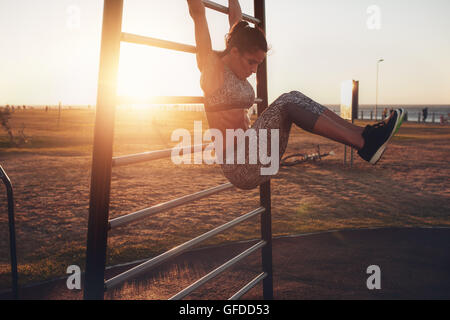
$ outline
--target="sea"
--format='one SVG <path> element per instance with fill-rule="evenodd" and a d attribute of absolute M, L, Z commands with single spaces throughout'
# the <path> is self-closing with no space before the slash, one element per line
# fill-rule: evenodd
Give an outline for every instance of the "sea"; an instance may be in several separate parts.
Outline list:
<path fill-rule="evenodd" d="M 423 122 L 423 109 L 428 107 L 428 115 L 425 122 L 430 123 L 434 122 L 439 123 L 442 115 L 445 120 L 450 120 L 450 105 L 439 105 L 431 104 L 411 105 L 393 104 L 387 105 L 377 105 L 377 119 L 381 119 L 383 110 L 387 108 L 388 110 L 403 107 L 407 113 L 407 120 L 414 122 L 418 121 Z M 148 107 L 153 109 L 185 111 L 204 112 L 204 108 L 203 105 L 149 105 L 148 106 L 138 105 L 134 106 L 130 105 L 120 105 L 119 108 L 123 108 L 129 110 L 137 110 Z M 361 119 L 361 114 L 363 120 L 375 119 L 375 105 L 359 105 L 358 110 L 358 119 Z M 62 105 L 62 109 L 94 109 L 94 106 L 78 105 Z M 340 105 L 324 105 L 330 109 L 340 116 Z M 28 109 L 45 109 L 46 105 L 34 105 L 32 106 L 27 106 Z M 57 109 L 59 106 L 49 106 L 50 109 Z M 252 110 L 256 110 L 255 105 Z"/>
<path fill-rule="evenodd" d="M 419 116 L 422 123 L 423 121 L 423 110 L 428 107 L 428 114 L 425 122 L 428 123 L 434 122 L 438 123 L 442 115 L 447 121 L 450 117 L 450 105 L 406 105 L 397 104 L 393 105 L 378 105 L 376 109 L 377 109 L 377 119 L 381 119 L 383 111 L 386 107 L 388 110 L 403 107 L 407 114 L 407 120 L 410 121 L 415 122 L 419 121 Z M 375 119 L 375 105 L 359 105 L 358 110 L 358 119 L 361 119 L 361 113 L 362 111 L 363 120 L 370 120 L 372 115 L 372 119 Z M 327 107 L 334 111 L 336 114 L 340 114 L 340 105 L 327 105 Z"/>
<path fill-rule="evenodd" d="M 381 119 L 383 111 L 386 107 L 389 110 L 399 108 L 399 107 L 404 108 L 407 113 L 407 121 L 417 122 L 420 116 L 420 121 L 423 122 L 423 109 L 428 108 L 428 115 L 425 121 L 427 123 L 433 123 L 431 122 L 439 123 L 442 115 L 447 121 L 450 117 L 450 105 L 428 105 L 377 105 L 377 119 Z M 359 105 L 358 112 L 358 119 L 361 119 L 361 114 L 363 120 L 375 119 L 375 105 Z M 188 111 L 196 111 L 203 112 L 204 110 L 203 105 L 180 105 L 174 107 L 179 110 Z M 325 105 L 331 110 L 340 116 L 340 105 Z"/>

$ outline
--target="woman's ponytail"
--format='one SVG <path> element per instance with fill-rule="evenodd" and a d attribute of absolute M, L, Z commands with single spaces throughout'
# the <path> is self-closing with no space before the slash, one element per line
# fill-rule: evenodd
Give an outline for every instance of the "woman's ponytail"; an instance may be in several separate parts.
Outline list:
<path fill-rule="evenodd" d="M 267 43 L 264 32 L 258 27 L 250 27 L 249 23 L 245 21 L 241 20 L 233 25 L 230 31 L 225 37 L 226 49 L 219 55 L 222 57 L 229 53 L 233 47 L 236 47 L 241 53 L 246 52 L 253 52 L 259 49 L 267 52 L 268 48 Z"/>

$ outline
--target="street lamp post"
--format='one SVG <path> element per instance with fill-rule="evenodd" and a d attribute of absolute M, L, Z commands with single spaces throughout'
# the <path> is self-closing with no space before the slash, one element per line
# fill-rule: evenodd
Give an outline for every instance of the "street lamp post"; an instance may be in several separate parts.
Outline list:
<path fill-rule="evenodd" d="M 377 71 L 376 88 L 376 98 L 375 115 L 375 122 L 377 119 L 377 115 L 378 99 L 378 92 L 379 80 L 378 82 L 379 74 L 379 64 L 385 60 L 383 59 L 379 59 L 377 62 Z"/>

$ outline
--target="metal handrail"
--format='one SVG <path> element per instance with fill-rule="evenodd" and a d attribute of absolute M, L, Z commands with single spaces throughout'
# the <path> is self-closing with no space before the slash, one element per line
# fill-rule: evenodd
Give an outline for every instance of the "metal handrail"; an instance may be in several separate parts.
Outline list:
<path fill-rule="evenodd" d="M 228 229 L 253 217 L 264 212 L 266 208 L 260 207 L 229 222 L 222 225 L 199 236 L 184 243 L 139 265 L 120 274 L 106 281 L 104 285 L 105 290 L 115 287 L 121 283 L 146 271 L 182 253 L 192 247 Z"/>
<path fill-rule="evenodd" d="M 229 14 L 229 8 L 208 0 L 203 0 L 204 5 L 208 8 L 225 14 Z M 249 22 L 256 24 L 260 24 L 261 22 L 260 20 L 252 16 L 246 14 L 242 14 L 242 19 Z"/>
<path fill-rule="evenodd" d="M 265 279 L 268 275 L 266 272 L 264 272 L 262 273 L 256 277 L 245 286 L 236 293 L 231 297 L 230 296 L 229 300 L 237 300 L 259 283 L 261 281 Z"/>
<path fill-rule="evenodd" d="M 5 185 L 7 193 L 8 203 L 8 219 L 9 223 L 10 243 L 11 266 L 12 286 L 13 298 L 18 300 L 18 279 L 17 264 L 16 245 L 15 226 L 14 209 L 14 205 L 13 188 L 10 180 L 8 176 L 0 164 L 0 177 Z"/>
<path fill-rule="evenodd" d="M 211 144 L 203 144 L 201 145 L 194 145 L 182 147 L 151 151 L 141 153 L 122 156 L 113 157 L 112 162 L 113 167 L 139 163 L 142 162 L 168 158 L 171 156 L 172 152 L 178 152 L 183 151 L 183 155 L 186 155 L 190 153 L 202 152 L 206 147 Z"/>
<path fill-rule="evenodd" d="M 236 263 L 247 257 L 249 255 L 266 245 L 266 241 L 261 241 L 256 244 L 235 257 L 229 260 L 203 277 L 170 298 L 169 300 L 179 300 L 185 297 L 198 288 L 207 282 L 220 274 Z"/>
<path fill-rule="evenodd" d="M 231 183 L 227 183 L 222 185 L 184 196 L 167 202 L 161 203 L 151 207 L 144 209 L 113 219 L 109 221 L 109 230 L 117 227 L 122 226 L 157 213 L 171 209 L 184 204 L 192 202 L 211 195 L 216 194 L 234 187 Z"/>

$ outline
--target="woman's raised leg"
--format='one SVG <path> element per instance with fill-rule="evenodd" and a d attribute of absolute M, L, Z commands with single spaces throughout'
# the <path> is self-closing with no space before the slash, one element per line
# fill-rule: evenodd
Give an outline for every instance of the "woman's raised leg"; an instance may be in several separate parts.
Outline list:
<path fill-rule="evenodd" d="M 319 116 L 311 132 L 330 139 L 344 144 L 355 148 L 358 150 L 362 149 L 364 145 L 364 139 L 362 135 L 364 128 L 354 125 L 350 123 L 343 123 L 347 121 L 343 119 L 336 121 L 331 114 L 335 114 L 331 110 L 327 109 L 323 114 Z"/>
<path fill-rule="evenodd" d="M 353 147 L 359 150 L 364 146 L 364 139 L 362 135 L 364 128 L 354 125 L 341 118 L 324 106 L 319 104 L 297 91 L 293 91 L 283 95 L 274 103 L 284 103 L 286 109 L 287 109 L 290 120 L 298 126 L 307 131 Z"/>
<path fill-rule="evenodd" d="M 288 113 L 289 120 L 305 130 L 353 147 L 357 149 L 360 156 L 365 160 L 373 164 L 376 164 L 384 152 L 388 143 L 400 126 L 405 113 L 403 109 L 398 109 L 393 112 L 389 118 L 374 125 L 369 125 L 363 128 L 352 124 L 336 115 L 329 109 L 319 104 L 297 91 L 293 91 L 281 96 L 273 103 L 282 104 Z"/>

